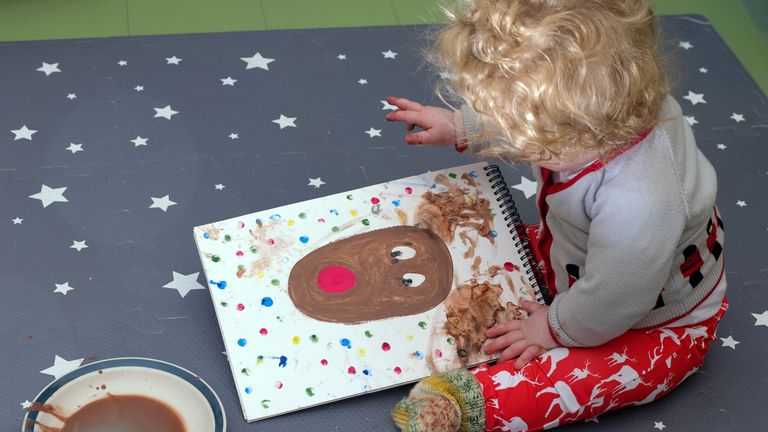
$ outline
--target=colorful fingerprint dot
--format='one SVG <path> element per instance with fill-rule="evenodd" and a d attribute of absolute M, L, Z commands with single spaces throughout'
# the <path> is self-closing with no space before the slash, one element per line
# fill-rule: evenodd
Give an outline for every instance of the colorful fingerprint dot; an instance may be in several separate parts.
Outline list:
<path fill-rule="evenodd" d="M 256 357 L 257 364 L 263 364 L 264 358 L 263 354 Z"/>
<path fill-rule="evenodd" d="M 220 262 L 221 258 L 217 255 L 213 255 L 209 258 L 214 262 Z"/>
<path fill-rule="evenodd" d="M 338 210 L 336 209 L 331 209 L 329 212 L 334 215 L 338 216 L 339 214 Z"/>
<path fill-rule="evenodd" d="M 366 350 L 364 348 L 360 348 L 359 350 L 358 348 L 358 356 L 361 357 L 365 357 L 366 353 Z"/>
<path fill-rule="evenodd" d="M 271 285 L 276 286 L 278 286 L 280 283 L 281 282 L 277 279 L 273 279 L 270 281 Z"/>
<path fill-rule="evenodd" d="M 499 235 L 498 234 L 495 230 L 492 230 L 491 233 L 492 237 L 495 238 Z"/>
<path fill-rule="evenodd" d="M 224 301 L 221 301 L 220 304 L 222 307 L 226 307 L 228 306 L 228 302 Z"/>
<path fill-rule="evenodd" d="M 318 218 L 317 222 L 320 223 L 324 223 L 327 221 L 323 218 Z"/>
<path fill-rule="evenodd" d="M 270 246 L 275 244 L 275 240 L 270 238 L 270 239 L 267 240 L 267 244 L 270 245 Z"/>
<path fill-rule="evenodd" d="M 352 366 L 350 366 L 347 370 L 348 374 L 352 374 L 352 375 L 356 374 L 356 368 Z"/>
<path fill-rule="evenodd" d="M 244 255 L 243 251 L 237 251 L 236 254 L 236 256 L 241 257 Z"/>
<path fill-rule="evenodd" d="M 385 342 L 383 344 L 382 342 L 381 349 L 386 352 L 389 351 L 390 351 L 391 347 L 389 343 Z"/>
<path fill-rule="evenodd" d="M 300 343 L 300 337 L 298 336 L 294 336 L 292 339 L 293 346 L 294 345 L 299 345 Z"/>
<path fill-rule="evenodd" d="M 251 394 L 253 391 L 252 387 L 246 387 L 245 389 L 245 393 L 247 394 Z"/>
<path fill-rule="evenodd" d="M 364 369 L 362 372 L 364 375 L 369 376 L 373 374 L 367 369 Z"/>
<path fill-rule="evenodd" d="M 453 345 L 455 341 L 453 337 L 448 337 L 447 340 L 446 340 L 449 345 Z"/>
<path fill-rule="evenodd" d="M 246 269 L 244 265 L 238 265 L 238 269 L 236 273 L 236 277 L 241 278 L 243 277 L 246 272 Z"/>
<path fill-rule="evenodd" d="M 452 173 L 452 172 L 448 174 L 449 177 L 454 179 L 457 178 L 457 174 L 456 173 Z"/>
<path fill-rule="evenodd" d="M 420 321 L 418 324 L 418 326 L 422 329 L 426 329 L 427 327 L 427 323 L 424 321 Z"/>
<path fill-rule="evenodd" d="M 359 213 L 356 209 L 354 209 L 350 211 L 350 215 L 353 217 L 357 217 Z"/>
<path fill-rule="evenodd" d="M 262 336 L 266 336 L 268 334 L 268 330 L 265 328 L 261 328 L 259 332 Z"/>
<path fill-rule="evenodd" d="M 321 359 L 320 363 L 321 363 L 322 366 L 326 366 L 328 365 L 328 361 L 325 359 Z"/>
<path fill-rule="evenodd" d="M 370 225 L 370 221 L 366 218 L 362 219 L 361 223 L 365 226 L 369 226 Z"/>
<path fill-rule="evenodd" d="M 377 215 L 381 212 L 381 208 L 379 204 L 374 204 L 376 205 L 372 205 L 371 209 L 371 213 L 375 215 Z"/>
<path fill-rule="evenodd" d="M 210 283 L 211 284 L 218 287 L 218 288 L 223 290 L 224 289 L 227 287 L 227 282 L 225 281 L 215 281 L 211 280 Z"/>
<path fill-rule="evenodd" d="M 224 237 L 224 239 L 226 242 L 230 242 L 232 239 L 230 235 L 228 234 L 227 233 Z"/>
<path fill-rule="evenodd" d="M 273 301 L 271 297 L 265 297 L 261 299 L 261 304 L 266 307 L 270 307 L 273 305 Z"/>
<path fill-rule="evenodd" d="M 335 226 L 331 228 L 332 232 L 337 232 L 339 231 L 339 227 Z"/>
<path fill-rule="evenodd" d="M 346 199 L 351 201 L 352 199 L 353 201 L 353 196 L 351 194 L 347 194 L 349 195 L 346 195 Z"/>
<path fill-rule="evenodd" d="M 373 333 L 369 330 L 366 330 L 364 333 L 365 336 L 369 338 L 373 337 Z"/>
<path fill-rule="evenodd" d="M 265 399 L 261 401 L 261 404 L 262 408 L 267 409 L 271 406 L 269 405 L 271 402 L 271 401 L 267 399 Z"/>
<path fill-rule="evenodd" d="M 274 214 L 269 216 L 269 219 L 273 221 L 277 221 L 281 220 L 281 215 L 277 214 Z"/>
<path fill-rule="evenodd" d="M 393 200 L 392 203 L 395 207 L 399 207 L 401 205 L 401 201 L 399 200 Z"/>
<path fill-rule="evenodd" d="M 207 239 L 211 237 L 210 236 L 208 233 L 204 233 L 203 236 L 206 240 Z"/>
<path fill-rule="evenodd" d="M 279 358 L 279 362 L 278 366 L 283 368 L 287 366 L 287 357 L 285 356 L 280 356 Z"/>
<path fill-rule="evenodd" d="M 255 253 L 254 254 L 258 252 L 258 247 L 254 246 L 251 246 L 249 249 L 251 253 Z"/>
<path fill-rule="evenodd" d="M 245 309 L 245 305 L 241 303 L 238 303 L 236 307 L 238 311 L 243 311 Z"/>
<path fill-rule="evenodd" d="M 259 277 L 260 279 L 265 277 L 265 273 L 264 271 L 260 271 L 257 275 L 258 279 Z"/>
<path fill-rule="evenodd" d="M 243 347 L 247 345 L 247 339 L 243 338 L 239 338 L 237 342 L 239 346 Z"/>
<path fill-rule="evenodd" d="M 406 339 L 409 341 L 413 341 L 414 337 L 413 335 L 406 335 Z"/>
<path fill-rule="evenodd" d="M 242 229 L 245 227 L 245 223 L 241 221 L 238 222 L 238 226 L 241 230 Z"/>
<path fill-rule="evenodd" d="M 250 369 L 248 368 L 243 368 L 242 370 L 241 368 L 241 373 L 247 376 L 250 376 Z"/>
<path fill-rule="evenodd" d="M 519 267 L 511 262 L 505 262 L 503 265 L 504 269 L 509 272 L 519 270 Z"/>
<path fill-rule="evenodd" d="M 276 320 L 281 323 L 284 322 L 284 318 L 283 317 L 278 315 L 277 317 L 276 315 Z"/>
<path fill-rule="evenodd" d="M 301 219 L 305 219 L 306 217 L 306 213 L 304 212 L 300 212 L 298 216 Z"/>
<path fill-rule="evenodd" d="M 371 201 L 371 203 L 375 205 L 375 204 L 379 204 L 380 202 L 379 198 L 375 197 L 372 197 L 370 201 Z"/>
<path fill-rule="evenodd" d="M 291 219 L 287 221 L 287 225 L 290 227 L 291 227 L 295 225 L 295 221 L 292 219 Z"/>
<path fill-rule="evenodd" d="M 435 349 L 434 352 L 434 358 L 441 358 L 443 354 L 441 350 L 439 349 Z"/>
<path fill-rule="evenodd" d="M 415 351 L 413 354 L 414 357 L 420 360 L 424 359 L 424 354 L 420 351 Z"/>
<path fill-rule="evenodd" d="M 469 172 L 469 176 L 473 178 L 477 178 L 478 176 L 477 172 L 473 170 Z"/>
<path fill-rule="evenodd" d="M 302 236 L 299 238 L 300 242 L 305 244 L 308 243 L 309 239 L 309 237 L 307 236 Z"/>
<path fill-rule="evenodd" d="M 340 343 L 343 347 L 350 348 L 351 348 L 351 344 L 350 340 L 346 338 L 342 338 L 340 341 Z"/>
<path fill-rule="evenodd" d="M 405 193 L 409 195 L 413 193 L 413 188 L 409 187 L 405 187 Z"/>
<path fill-rule="evenodd" d="M 282 389 L 284 385 L 283 384 L 281 381 L 276 381 L 274 386 L 278 389 Z"/>
<path fill-rule="evenodd" d="M 394 369 L 394 373 L 398 375 L 402 373 L 402 372 L 401 368 L 396 366 Z"/>
<path fill-rule="evenodd" d="M 318 336 L 314 334 L 312 335 L 310 335 L 309 338 L 312 343 L 317 343 L 319 340 Z"/>
<path fill-rule="evenodd" d="M 315 395 L 314 390 L 312 387 L 307 387 L 305 391 L 307 395 L 311 397 Z"/>
<path fill-rule="evenodd" d="M 259 218 L 258 217 L 255 221 L 255 222 L 260 229 L 263 225 L 263 223 L 261 219 Z"/>

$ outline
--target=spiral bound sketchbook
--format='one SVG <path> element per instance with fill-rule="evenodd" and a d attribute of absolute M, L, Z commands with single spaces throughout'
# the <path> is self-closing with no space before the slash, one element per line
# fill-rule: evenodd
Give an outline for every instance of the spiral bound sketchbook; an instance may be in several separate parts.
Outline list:
<path fill-rule="evenodd" d="M 524 299 L 546 302 L 549 296 L 530 252 L 529 241 L 499 167 L 478 163 L 418 175 L 195 227 L 194 232 L 245 419 L 252 421 L 412 382 L 437 372 L 487 362 L 495 358 L 482 353 L 484 330 L 500 322 L 526 316 L 519 306 Z"/>

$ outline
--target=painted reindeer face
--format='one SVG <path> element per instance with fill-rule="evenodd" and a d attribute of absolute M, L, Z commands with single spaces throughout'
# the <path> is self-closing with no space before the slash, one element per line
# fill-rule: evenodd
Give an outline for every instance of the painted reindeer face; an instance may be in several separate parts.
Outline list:
<path fill-rule="evenodd" d="M 400 226 L 372 231 L 333 242 L 310 253 L 297 262 L 291 271 L 288 283 L 289 295 L 295 306 L 306 315 L 322 321 L 345 323 L 351 324 L 398 316 L 414 315 L 433 308 L 445 300 L 452 286 L 453 266 L 451 255 L 445 243 L 431 231 L 408 226 Z"/>

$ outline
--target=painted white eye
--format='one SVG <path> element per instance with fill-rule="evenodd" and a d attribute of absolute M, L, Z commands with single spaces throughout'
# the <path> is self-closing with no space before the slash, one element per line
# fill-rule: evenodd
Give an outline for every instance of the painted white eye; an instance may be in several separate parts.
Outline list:
<path fill-rule="evenodd" d="M 405 246 L 398 246 L 393 248 L 390 254 L 393 258 L 395 258 L 400 260 L 404 260 L 412 258 L 416 255 L 416 251 L 412 248 Z"/>
<path fill-rule="evenodd" d="M 405 273 L 402 278 L 402 282 L 404 286 L 411 287 L 417 287 L 421 285 L 425 280 L 425 276 L 421 274 L 411 273 Z"/>

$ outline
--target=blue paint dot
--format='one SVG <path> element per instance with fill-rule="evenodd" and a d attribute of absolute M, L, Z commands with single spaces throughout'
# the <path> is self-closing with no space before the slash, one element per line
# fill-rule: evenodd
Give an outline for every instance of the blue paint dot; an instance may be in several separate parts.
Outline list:
<path fill-rule="evenodd" d="M 417 350 L 414 354 L 415 357 L 420 360 L 424 359 L 424 354 L 422 352 L 418 351 Z"/>
<path fill-rule="evenodd" d="M 492 237 L 495 238 L 499 235 L 498 234 L 495 230 L 492 230 L 491 233 Z"/>
<path fill-rule="evenodd" d="M 279 361 L 279 367 L 286 367 L 287 365 L 287 357 L 285 356 L 280 356 Z"/>
<path fill-rule="evenodd" d="M 340 341 L 341 345 L 347 348 L 351 348 L 351 344 L 350 340 L 346 338 L 342 338 Z"/>
<path fill-rule="evenodd" d="M 470 177 L 477 178 L 478 176 L 477 172 L 473 170 L 474 171 L 470 171 L 469 174 Z"/>
<path fill-rule="evenodd" d="M 399 201 L 401 200 L 393 200 L 392 203 L 394 206 L 399 207 L 401 202 Z"/>
<path fill-rule="evenodd" d="M 242 347 L 246 346 L 247 342 L 248 341 L 244 338 L 240 338 L 237 343 L 238 343 L 238 345 Z"/>
<path fill-rule="evenodd" d="M 339 214 L 338 210 L 334 209 L 332 209 L 331 208 L 330 213 L 335 215 L 338 216 Z"/>
<path fill-rule="evenodd" d="M 266 307 L 271 307 L 274 303 L 271 297 L 264 297 L 261 302 L 262 305 Z"/>
<path fill-rule="evenodd" d="M 430 189 L 435 189 L 437 187 L 435 183 L 433 183 L 430 187 Z"/>
<path fill-rule="evenodd" d="M 225 281 L 220 281 L 218 282 L 211 280 L 210 279 L 209 283 L 216 286 L 220 289 L 225 289 L 227 286 L 227 282 Z"/>
<path fill-rule="evenodd" d="M 298 239 L 303 243 L 305 244 L 309 241 L 309 237 L 307 236 L 302 236 Z"/>
<path fill-rule="evenodd" d="M 252 387 L 246 387 L 245 389 L 245 393 L 247 394 L 251 394 L 253 390 Z"/>
<path fill-rule="evenodd" d="M 204 233 L 203 236 L 206 240 L 207 239 L 210 237 L 208 233 Z"/>
<path fill-rule="evenodd" d="M 270 216 L 269 219 L 273 221 L 277 221 L 281 220 L 281 216 L 278 214 L 274 214 Z"/>
<path fill-rule="evenodd" d="M 364 369 L 362 372 L 364 375 L 369 376 L 371 375 L 371 373 L 368 369 Z"/>

